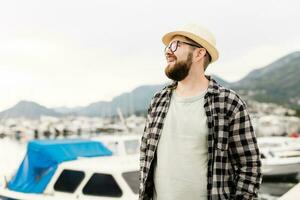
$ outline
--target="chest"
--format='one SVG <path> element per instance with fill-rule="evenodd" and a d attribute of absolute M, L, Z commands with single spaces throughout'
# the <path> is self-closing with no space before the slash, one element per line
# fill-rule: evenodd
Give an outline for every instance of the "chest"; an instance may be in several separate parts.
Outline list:
<path fill-rule="evenodd" d="M 229 119 L 226 115 L 226 110 L 224 104 L 212 98 L 204 98 L 203 102 L 193 105 L 192 104 L 186 105 L 173 105 L 171 101 L 165 101 L 163 105 L 165 105 L 159 109 L 154 109 L 152 114 L 156 117 L 152 118 L 150 133 L 148 138 L 150 143 L 156 146 L 163 132 L 167 131 L 168 132 L 172 132 L 180 137 L 189 137 L 192 139 L 200 140 L 203 135 L 206 135 L 208 146 L 214 146 L 214 143 L 226 144 L 228 141 L 229 133 Z"/>

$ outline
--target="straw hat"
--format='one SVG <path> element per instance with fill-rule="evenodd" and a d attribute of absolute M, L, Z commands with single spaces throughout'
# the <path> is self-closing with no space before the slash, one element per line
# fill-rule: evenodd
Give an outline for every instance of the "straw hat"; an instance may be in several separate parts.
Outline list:
<path fill-rule="evenodd" d="M 165 45 L 168 45 L 172 39 L 175 35 L 181 35 L 189 38 L 196 42 L 202 46 L 207 50 L 211 57 L 211 63 L 217 60 L 219 56 L 218 50 L 216 48 L 216 41 L 214 35 L 208 30 L 203 27 L 194 24 L 190 24 L 183 27 L 177 29 L 177 30 L 170 32 L 166 34 L 162 37 L 162 40 Z"/>

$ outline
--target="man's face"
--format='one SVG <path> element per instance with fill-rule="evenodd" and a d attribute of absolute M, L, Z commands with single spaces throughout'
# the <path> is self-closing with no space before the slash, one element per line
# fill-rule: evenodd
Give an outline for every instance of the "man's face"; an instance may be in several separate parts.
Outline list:
<path fill-rule="evenodd" d="M 180 81 L 185 79 L 189 73 L 192 64 L 193 54 L 190 48 L 190 46 L 180 43 L 179 43 L 175 52 L 173 53 L 170 49 L 166 48 L 165 54 L 168 64 L 165 69 L 165 73 L 167 77 L 175 81 Z M 185 37 L 180 36 L 176 36 L 171 40 L 170 44 L 174 41 L 178 41 L 187 42 L 185 38 Z"/>

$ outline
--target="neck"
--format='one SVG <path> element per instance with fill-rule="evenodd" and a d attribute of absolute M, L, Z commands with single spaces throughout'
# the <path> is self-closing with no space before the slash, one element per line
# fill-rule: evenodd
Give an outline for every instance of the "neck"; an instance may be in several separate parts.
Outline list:
<path fill-rule="evenodd" d="M 205 91 L 207 89 L 209 82 L 209 80 L 205 77 L 204 72 L 203 70 L 198 70 L 198 72 L 192 69 L 203 69 L 203 68 L 191 66 L 191 69 L 188 76 L 183 80 L 178 82 L 178 84 L 176 90 L 176 94 L 180 96 L 188 97 L 197 95 L 201 93 L 201 91 Z"/>

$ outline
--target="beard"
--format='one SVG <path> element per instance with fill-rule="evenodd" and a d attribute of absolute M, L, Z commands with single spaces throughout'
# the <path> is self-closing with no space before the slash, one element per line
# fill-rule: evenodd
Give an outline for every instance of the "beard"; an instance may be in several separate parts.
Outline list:
<path fill-rule="evenodd" d="M 186 78 L 189 73 L 192 63 L 192 54 L 191 51 L 188 55 L 187 59 L 184 61 L 177 62 L 177 60 L 174 65 L 169 64 L 165 69 L 165 73 L 167 77 L 175 81 L 180 81 Z M 175 59 L 177 59 L 176 57 Z"/>

